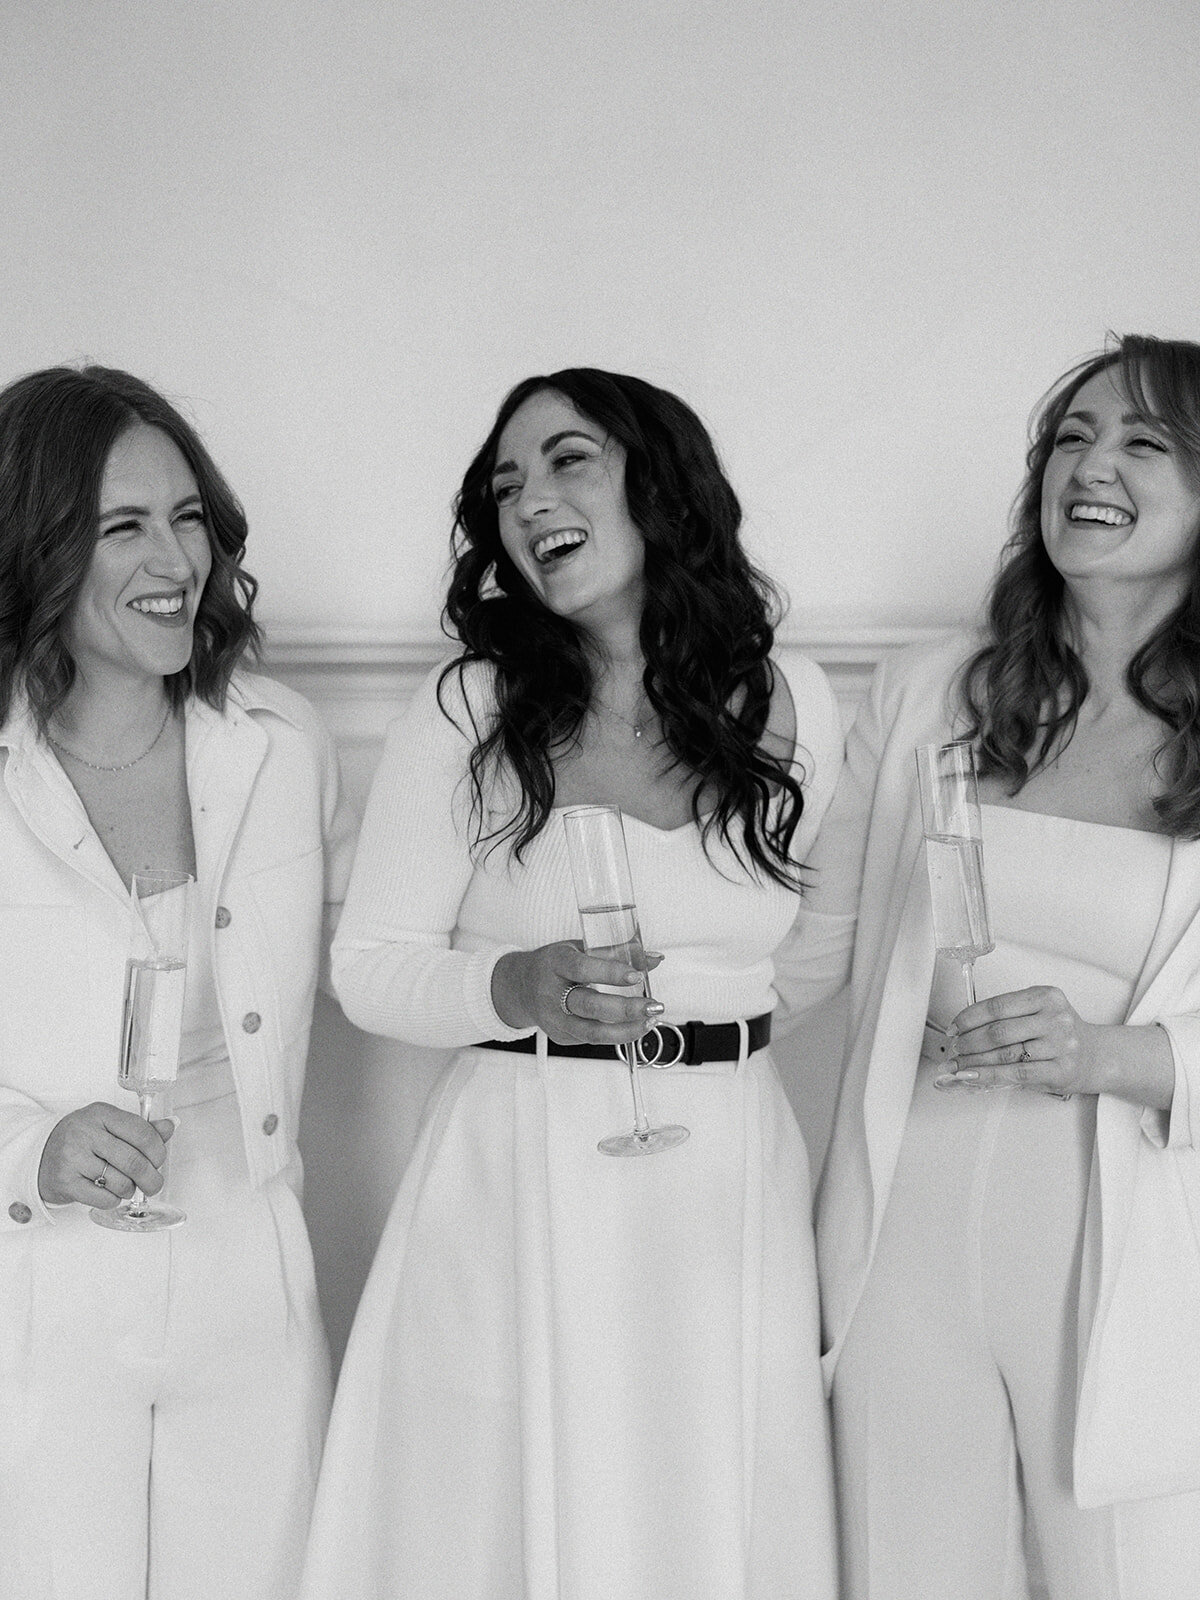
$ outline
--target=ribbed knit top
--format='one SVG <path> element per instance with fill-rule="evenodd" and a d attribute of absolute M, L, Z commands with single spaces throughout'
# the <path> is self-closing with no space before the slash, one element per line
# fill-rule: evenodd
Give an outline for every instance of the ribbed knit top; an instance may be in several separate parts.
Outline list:
<path fill-rule="evenodd" d="M 561 819 L 556 811 L 517 864 L 505 842 L 490 850 L 472 848 L 468 762 L 473 743 L 472 724 L 487 726 L 495 707 L 490 668 L 478 667 L 467 674 L 468 710 L 455 674 L 449 677 L 438 705 L 436 668 L 390 729 L 368 802 L 343 917 L 333 947 L 333 982 L 348 1018 L 364 1029 L 422 1045 L 456 1047 L 489 1038 L 518 1038 L 534 1030 L 507 1028 L 491 1004 L 491 976 L 502 953 L 581 937 Z M 626 836 L 644 944 L 666 956 L 651 979 L 668 1021 L 727 1021 L 773 1008 L 772 955 L 796 916 L 796 893 L 752 877 L 720 837 L 708 840 L 707 854 L 693 823 L 663 831 L 626 814 Z M 802 657 L 792 657 L 785 671 L 797 717 L 796 765 L 803 773 L 805 809 L 792 846 L 797 860 L 806 860 L 841 766 L 842 736 L 836 704 L 821 668 Z M 512 814 L 501 782 L 489 800 L 495 821 Z"/>

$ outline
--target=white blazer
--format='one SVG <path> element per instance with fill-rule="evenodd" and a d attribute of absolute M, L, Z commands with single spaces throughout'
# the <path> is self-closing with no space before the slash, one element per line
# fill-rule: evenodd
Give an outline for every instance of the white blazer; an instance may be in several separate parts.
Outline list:
<path fill-rule="evenodd" d="M 342 900 L 353 842 L 353 817 L 338 797 L 338 763 L 329 737 L 304 699 L 264 677 L 237 674 L 223 715 L 193 698 L 186 707 L 186 765 L 200 892 L 205 898 L 216 989 L 238 1094 L 249 1172 L 257 1186 L 292 1165 L 320 952 L 323 902 Z M 0 1235 L 55 1220 L 38 1195 L 37 1172 L 46 1138 L 64 1113 L 97 1100 L 122 1103 L 116 1080 L 125 968 L 133 928 L 128 893 L 95 832 L 73 787 L 23 708 L 0 729 L 0 1208 Z"/>
<path fill-rule="evenodd" d="M 950 693 L 957 670 L 980 641 L 959 633 L 944 642 L 904 653 L 878 670 L 848 740 L 846 766 L 811 859 L 817 880 L 801 906 L 793 936 L 777 956 L 776 986 L 787 1008 L 801 1010 L 851 982 L 847 1054 L 817 1208 L 827 1382 L 832 1375 L 869 1272 L 898 1157 L 918 1063 L 935 954 L 913 749 L 961 735 Z M 1127 1017 L 1128 1024 L 1162 1023 L 1170 1038 L 1175 1064 L 1175 1096 L 1169 1116 L 1103 1094 L 1098 1101 L 1096 1140 L 1085 1228 L 1084 1273 L 1078 1324 L 1080 1374 L 1074 1453 L 1074 1491 L 1081 1507 L 1200 1489 L 1200 843 L 1174 840 L 1161 917 Z"/>

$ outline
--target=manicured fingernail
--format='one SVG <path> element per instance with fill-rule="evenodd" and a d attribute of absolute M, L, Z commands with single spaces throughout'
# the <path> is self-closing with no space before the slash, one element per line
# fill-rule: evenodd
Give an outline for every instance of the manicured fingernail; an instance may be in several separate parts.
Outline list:
<path fill-rule="evenodd" d="M 959 1081 L 977 1081 L 980 1075 L 978 1071 L 972 1070 L 959 1070 L 954 1075 Z"/>
<path fill-rule="evenodd" d="M 660 961 L 665 958 L 662 952 L 646 950 L 644 954 L 648 960 Z"/>
<path fill-rule="evenodd" d="M 650 1001 L 645 1007 L 645 1011 L 646 1015 L 651 1016 L 661 1015 L 665 1009 L 664 1004 L 656 1001 Z"/>
<path fill-rule="evenodd" d="M 642 981 L 644 975 L 641 971 L 632 969 L 625 974 L 624 981 L 627 984 L 636 984 Z"/>

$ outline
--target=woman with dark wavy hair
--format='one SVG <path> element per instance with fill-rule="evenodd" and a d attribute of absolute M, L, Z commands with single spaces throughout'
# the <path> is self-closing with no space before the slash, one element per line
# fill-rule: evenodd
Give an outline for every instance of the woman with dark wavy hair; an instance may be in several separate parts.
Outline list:
<path fill-rule="evenodd" d="M 911 653 L 881 667 L 850 737 L 842 783 L 813 857 L 819 885 L 802 910 L 781 988 L 795 1004 L 818 999 L 854 968 L 847 1063 L 819 1205 L 818 1242 L 849 1600 L 1008 1600 L 1028 1594 L 1026 1557 L 1035 1552 L 1050 1600 L 1182 1600 L 1195 1594 L 1200 1562 L 1200 605 L 1200 345 L 1130 336 L 1065 375 L 1042 404 L 983 631 Z M 957 963 L 935 955 L 913 747 L 956 738 L 973 744 L 980 772 L 987 888 L 996 949 L 975 964 L 979 1001 L 967 1007 Z"/>
<path fill-rule="evenodd" d="M 805 861 L 841 761 L 841 734 L 828 684 L 811 662 L 771 660 L 775 596 L 739 544 L 740 509 L 700 419 L 676 397 L 635 378 L 578 368 L 518 384 L 465 475 L 458 503 L 447 617 L 460 652 L 429 679 L 390 736 L 374 786 L 333 964 L 346 1013 L 368 1029 L 421 1044 L 460 1047 L 437 1090 L 382 1242 L 347 1351 L 315 1515 L 304 1595 L 504 1600 L 641 1595 L 704 1600 L 835 1595 L 830 1477 L 819 1370 L 806 1151 L 769 1054 L 773 951 L 794 918 Z M 629 988 L 642 972 L 582 950 L 561 812 L 591 802 L 622 808 L 632 866 L 656 1002 Z M 687 1143 L 640 1161 L 609 1160 L 596 1143 L 628 1121 L 629 1074 L 616 1049 L 650 1029 L 667 1070 L 643 1074 L 654 1119 L 690 1129 Z"/>
<path fill-rule="evenodd" d="M 113 369 L 59 367 L 30 374 L 0 392 L 0 1350 L 0 1459 L 10 1491 L 0 1497 L 0 1593 L 172 1600 L 231 1594 L 288 1600 L 294 1593 L 328 1404 L 328 1365 L 300 1200 L 296 1128 L 325 899 L 346 872 L 350 842 L 331 745 L 303 700 L 242 667 L 257 641 L 243 512 L 190 424 L 144 382 Z M 196 881 L 174 1115 L 145 1122 L 117 1083 L 127 965 L 141 925 L 129 891 L 135 873 L 190 874 Z M 161 1192 L 169 1146 L 171 1200 L 187 1214 L 178 1232 L 134 1237 L 92 1226 L 135 1192 Z"/>

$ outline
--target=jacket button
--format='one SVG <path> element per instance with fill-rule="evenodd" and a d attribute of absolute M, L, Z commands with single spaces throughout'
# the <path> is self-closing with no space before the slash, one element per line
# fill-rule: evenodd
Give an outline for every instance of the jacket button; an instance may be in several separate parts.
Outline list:
<path fill-rule="evenodd" d="M 274 1113 L 270 1113 L 265 1118 L 262 1124 L 262 1129 L 265 1135 L 272 1135 L 277 1129 L 279 1122 L 278 1116 Z"/>
<path fill-rule="evenodd" d="M 251 1011 L 244 1015 L 241 1025 L 244 1031 L 249 1034 L 253 1034 L 257 1032 L 261 1025 L 261 1017 L 258 1013 Z"/>
<path fill-rule="evenodd" d="M 25 1203 L 17 1201 L 12 1203 L 8 1209 L 9 1216 L 15 1223 L 24 1224 L 30 1222 L 32 1215 L 30 1207 Z"/>
<path fill-rule="evenodd" d="M 230 924 L 232 919 L 229 910 L 223 906 L 218 906 L 215 915 L 215 925 L 217 929 L 226 929 Z"/>

